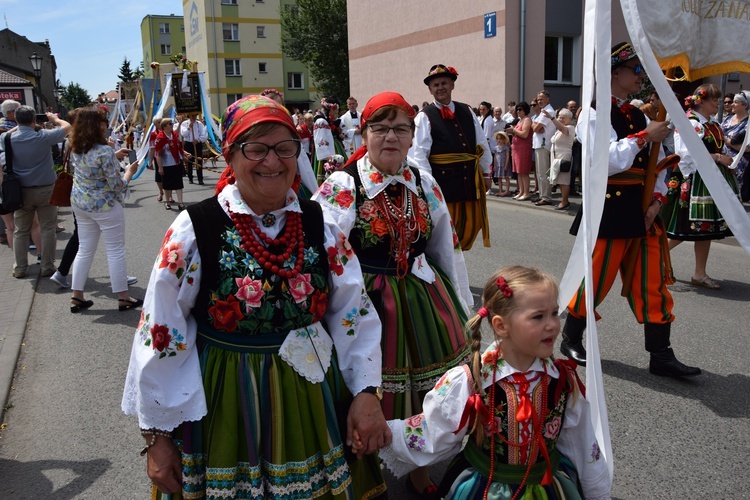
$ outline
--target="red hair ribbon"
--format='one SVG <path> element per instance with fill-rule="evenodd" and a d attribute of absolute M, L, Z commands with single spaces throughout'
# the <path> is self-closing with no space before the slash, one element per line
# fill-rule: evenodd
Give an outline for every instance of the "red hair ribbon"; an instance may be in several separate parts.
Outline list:
<path fill-rule="evenodd" d="M 504 277 L 501 276 L 496 279 L 496 284 L 504 297 L 508 298 L 512 297 L 513 293 L 511 288 L 508 284 Z"/>
<path fill-rule="evenodd" d="M 482 425 L 489 425 L 492 420 L 492 417 L 489 410 L 485 404 L 481 394 L 475 393 L 470 396 L 466 404 L 460 420 L 458 428 L 452 433 L 456 434 L 468 424 L 470 428 L 473 426 L 478 416 Z"/>
<path fill-rule="evenodd" d="M 481 307 L 477 312 L 478 315 L 483 318 L 487 318 L 489 314 L 487 309 L 485 307 Z"/>

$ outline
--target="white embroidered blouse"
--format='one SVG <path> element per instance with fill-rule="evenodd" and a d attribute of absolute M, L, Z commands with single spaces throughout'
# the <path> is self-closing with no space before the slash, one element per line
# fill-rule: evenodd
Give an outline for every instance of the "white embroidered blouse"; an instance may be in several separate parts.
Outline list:
<path fill-rule="evenodd" d="M 169 228 L 153 267 L 139 324 L 136 330 L 122 400 L 123 413 L 138 415 L 140 427 L 172 430 L 183 422 L 200 420 L 207 412 L 196 344 L 197 324 L 191 313 L 201 284 L 201 260 L 191 219 L 187 212 L 182 212 Z M 332 219 L 324 214 L 324 244 L 329 254 L 329 300 L 325 320 L 330 337 L 324 334 L 320 322 L 313 325 L 321 334 L 323 345 L 316 343 L 316 347 L 328 350 L 320 354 L 322 359 L 330 358 L 332 338 L 341 372 L 350 391 L 355 395 L 367 386 L 381 386 L 380 320 L 365 291 L 359 263 L 344 235 Z M 261 218 L 244 203 L 235 185 L 228 185 L 217 197 L 223 210 L 252 215 L 259 225 Z M 302 211 L 295 193 L 289 189 L 286 207 L 273 212 L 277 221 L 272 227 L 264 227 L 264 232 L 273 239 L 284 227 L 287 212 Z M 319 378 L 320 365 L 312 365 L 308 368 L 294 361 L 294 349 L 289 349 L 287 357 L 282 356 L 300 375 L 312 381 Z M 365 308 L 369 314 L 359 314 Z"/>
<path fill-rule="evenodd" d="M 441 462 L 453 458 L 462 448 L 469 426 L 465 425 L 459 429 L 465 406 L 474 392 L 472 375 L 466 364 L 448 371 L 425 397 L 423 405 L 424 412 L 404 420 L 387 421 L 393 435 L 392 444 L 378 452 L 384 463 L 398 478 L 416 468 Z M 605 461 L 601 458 L 589 411 L 589 404 L 581 394 L 567 400 L 562 428 L 544 430 L 547 432 L 557 432 L 557 449 L 573 463 L 577 469 L 584 494 L 587 499 L 610 498 L 611 482 Z M 532 375 L 545 371 L 556 380 L 560 375 L 552 360 L 538 358 L 525 373 Z M 501 358 L 496 361 L 497 369 L 496 379 L 513 383 L 512 375 L 521 372 Z M 482 387 L 486 390 L 492 383 L 492 365 L 482 365 Z M 541 379 L 531 380 L 529 392 L 533 392 Z M 494 342 L 485 351 L 485 355 L 497 348 Z"/>
<path fill-rule="evenodd" d="M 421 186 L 427 201 L 432 221 L 432 234 L 425 253 L 435 261 L 448 276 L 467 308 L 473 305 L 473 297 L 469 288 L 468 276 L 463 253 L 456 244 L 457 238 L 449 213 L 440 188 L 434 178 L 427 172 L 419 170 Z M 321 204 L 325 212 L 330 214 L 345 234 L 349 235 L 356 221 L 357 213 L 355 198 L 355 181 L 347 172 L 333 172 L 313 196 L 313 200 Z M 416 179 L 406 167 L 407 163 L 414 168 L 418 166 L 409 159 L 403 164 L 395 175 L 384 174 L 369 162 L 369 157 L 366 155 L 357 162 L 357 169 L 368 198 L 372 199 L 391 184 L 401 183 L 412 192 L 417 193 Z M 416 256 L 411 272 L 423 280 L 430 282 L 434 281 L 434 275 L 428 266 L 420 265 L 420 256 Z"/>

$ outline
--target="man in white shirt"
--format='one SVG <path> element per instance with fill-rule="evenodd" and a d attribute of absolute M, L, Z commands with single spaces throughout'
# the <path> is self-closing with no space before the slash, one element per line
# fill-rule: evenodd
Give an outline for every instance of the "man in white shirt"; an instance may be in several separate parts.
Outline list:
<path fill-rule="evenodd" d="M 489 228 L 486 204 L 486 192 L 491 186 L 490 168 L 492 161 L 492 154 L 482 128 L 476 116 L 467 104 L 452 101 L 452 93 L 458 74 L 454 68 L 439 64 L 433 66 L 424 81 L 435 100 L 415 117 L 415 136 L 408 156 L 423 170 L 432 174 L 442 191 L 454 224 L 462 248 L 465 252 L 471 248 L 480 230 L 483 234 L 484 247 L 490 247 Z"/>
<path fill-rule="evenodd" d="M 351 156 L 361 145 L 362 141 L 361 137 L 360 116 L 357 110 L 358 102 L 354 97 L 350 97 L 346 100 L 348 111 L 341 116 L 341 128 L 342 132 L 345 136 L 343 143 L 347 156 Z"/>
<path fill-rule="evenodd" d="M 185 151 L 191 155 L 187 163 L 187 172 L 190 184 L 194 184 L 193 179 L 193 165 L 195 168 L 199 186 L 204 184 L 202 168 L 203 160 L 203 144 L 207 139 L 207 133 L 206 128 L 201 122 L 197 120 L 197 114 L 189 114 L 189 120 L 183 121 L 180 125 L 180 137 L 183 142 Z"/>
<path fill-rule="evenodd" d="M 551 139 L 555 132 L 555 126 L 553 125 L 550 117 L 554 118 L 555 114 L 555 110 L 550 104 L 549 93 L 545 90 L 541 90 L 537 96 L 537 102 L 539 103 L 538 112 L 532 120 L 532 129 L 534 133 L 532 140 L 532 146 L 534 153 L 538 187 L 540 199 L 534 203 L 538 206 L 552 205 L 551 196 L 551 185 L 549 179 Z"/>
<path fill-rule="evenodd" d="M 504 131 L 508 124 L 502 117 L 503 115 L 502 107 L 498 106 L 493 109 L 493 129 L 492 134 L 494 138 L 495 133 L 500 131 Z"/>

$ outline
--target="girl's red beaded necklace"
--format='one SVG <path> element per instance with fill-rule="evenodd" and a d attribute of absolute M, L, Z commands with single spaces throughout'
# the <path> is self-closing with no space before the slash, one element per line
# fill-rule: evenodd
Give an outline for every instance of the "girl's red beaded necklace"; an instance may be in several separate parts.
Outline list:
<path fill-rule="evenodd" d="M 228 210 L 231 218 L 241 238 L 241 248 L 253 256 L 257 263 L 266 270 L 283 278 L 294 278 L 301 272 L 304 258 L 304 234 L 301 214 L 297 212 L 287 212 L 287 221 L 282 233 L 275 238 L 270 238 L 261 230 L 251 215 L 232 212 Z M 297 261 L 292 269 L 285 269 L 281 267 L 294 255 Z"/>

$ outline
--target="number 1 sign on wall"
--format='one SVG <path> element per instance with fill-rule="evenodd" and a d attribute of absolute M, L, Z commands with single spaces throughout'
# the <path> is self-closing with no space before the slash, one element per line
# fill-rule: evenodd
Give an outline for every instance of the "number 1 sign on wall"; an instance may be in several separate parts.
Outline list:
<path fill-rule="evenodd" d="M 496 36 L 497 26 L 496 16 L 496 12 L 492 12 L 484 14 L 484 37 L 488 38 Z"/>

